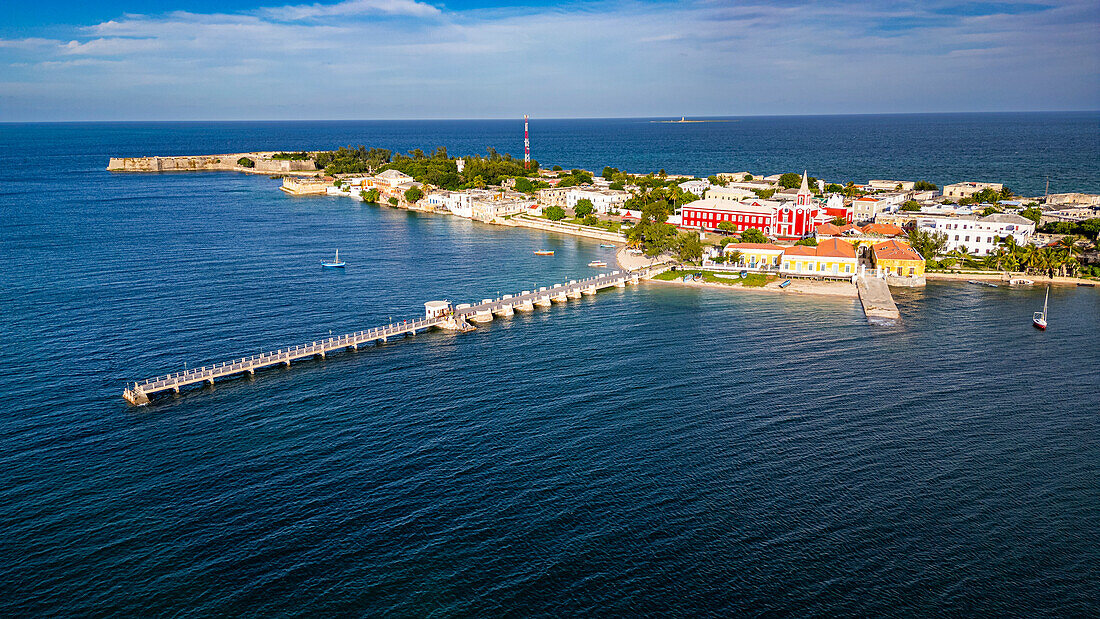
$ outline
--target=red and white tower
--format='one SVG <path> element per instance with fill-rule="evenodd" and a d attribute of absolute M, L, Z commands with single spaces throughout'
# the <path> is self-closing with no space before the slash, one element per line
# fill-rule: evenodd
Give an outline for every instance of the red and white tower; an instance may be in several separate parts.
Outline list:
<path fill-rule="evenodd" d="M 528 115 L 525 114 L 524 119 L 524 165 L 525 169 L 529 168 L 530 162 L 530 149 L 528 131 Z"/>

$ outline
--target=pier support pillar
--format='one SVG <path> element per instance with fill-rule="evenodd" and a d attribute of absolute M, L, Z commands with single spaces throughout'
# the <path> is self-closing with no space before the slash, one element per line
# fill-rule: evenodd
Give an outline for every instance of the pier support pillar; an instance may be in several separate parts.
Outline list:
<path fill-rule="evenodd" d="M 572 299 L 580 299 L 582 295 L 581 290 L 577 289 L 573 289 L 566 295 Z"/>
<path fill-rule="evenodd" d="M 179 394 L 180 392 L 180 387 L 177 385 L 176 384 L 173 388 L 174 393 Z"/>
<path fill-rule="evenodd" d="M 626 287 L 625 280 L 616 280 L 615 286 L 618 288 L 624 288 Z"/>
<path fill-rule="evenodd" d="M 284 361 L 284 363 L 287 368 L 291 367 L 291 360 L 287 359 L 289 360 Z"/>
<path fill-rule="evenodd" d="M 254 377 L 255 375 L 255 369 L 253 368 L 251 368 L 247 370 L 247 371 L 249 375 Z"/>
<path fill-rule="evenodd" d="M 209 386 L 214 386 L 214 379 L 212 378 L 210 378 L 205 381 Z"/>
<path fill-rule="evenodd" d="M 596 287 L 595 286 L 591 286 L 591 287 L 586 288 L 581 291 L 583 295 L 595 295 L 597 291 Z"/>

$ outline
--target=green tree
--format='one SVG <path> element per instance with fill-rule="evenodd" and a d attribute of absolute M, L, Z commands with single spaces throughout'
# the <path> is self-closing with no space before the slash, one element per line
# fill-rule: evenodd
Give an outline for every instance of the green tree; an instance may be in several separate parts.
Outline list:
<path fill-rule="evenodd" d="M 825 190 L 829 193 L 837 193 L 842 192 L 844 188 L 840 184 L 831 183 L 826 185 Z"/>
<path fill-rule="evenodd" d="M 745 174 L 742 179 L 742 181 L 746 181 L 745 182 L 754 180 L 753 179 L 753 175 L 751 174 Z"/>
<path fill-rule="evenodd" d="M 551 206 L 544 209 L 543 213 L 546 218 L 555 221 L 559 221 L 566 216 L 564 209 L 559 206 Z"/>
<path fill-rule="evenodd" d="M 729 221 L 723 221 L 718 223 L 717 228 L 719 230 L 726 233 L 732 234 L 736 232 L 736 225 Z"/>
<path fill-rule="evenodd" d="M 908 239 L 910 246 L 922 256 L 926 260 L 933 260 L 945 250 L 947 243 L 947 235 L 941 232 L 930 232 L 926 230 L 914 228 L 908 232 Z"/>
<path fill-rule="evenodd" d="M 602 171 L 601 176 L 605 179 L 612 180 L 616 174 L 620 172 L 618 169 L 609 166 L 605 166 Z"/>
<path fill-rule="evenodd" d="M 999 213 L 1002 211 L 998 208 L 993 206 L 989 206 L 982 210 L 982 216 L 986 216 L 997 213 Z"/>
<path fill-rule="evenodd" d="M 558 165 L 554 165 L 552 169 L 554 171 L 561 171 L 563 170 L 562 166 Z"/>
<path fill-rule="evenodd" d="M 525 177 L 516 177 L 515 182 L 514 189 L 519 192 L 526 193 L 532 193 L 535 191 L 536 187 L 534 183 Z"/>
<path fill-rule="evenodd" d="M 613 182 L 609 184 L 609 189 L 614 190 L 620 190 L 620 191 L 624 189 L 624 184 L 621 182 Z"/>
<path fill-rule="evenodd" d="M 694 261 L 700 259 L 702 255 L 703 246 L 697 233 L 684 232 L 678 235 L 676 241 L 676 249 L 678 256 L 681 261 Z"/>
<path fill-rule="evenodd" d="M 1042 216 L 1042 212 L 1039 208 L 1031 207 L 1032 208 L 1027 208 L 1021 211 L 1020 214 L 1022 216 L 1033 221 L 1037 226 L 1040 224 Z"/>
<path fill-rule="evenodd" d="M 380 194 L 379 190 L 375 188 L 371 188 L 371 189 L 360 192 L 360 196 L 367 202 L 372 203 L 377 203 L 379 198 Z"/>
<path fill-rule="evenodd" d="M 839 216 L 832 218 L 831 223 L 834 225 L 839 226 L 843 226 L 847 224 L 847 220 L 844 217 Z"/>
<path fill-rule="evenodd" d="M 813 237 L 808 237 L 799 240 L 795 242 L 795 245 L 806 246 L 812 246 L 816 247 L 818 245 L 818 241 Z"/>
<path fill-rule="evenodd" d="M 753 228 L 748 228 L 740 234 L 740 242 L 747 243 L 767 243 L 768 241 L 767 237 L 759 229 Z"/>
<path fill-rule="evenodd" d="M 914 200 L 906 200 L 902 205 L 901 210 L 906 211 L 920 211 L 921 207 L 920 203 Z"/>
<path fill-rule="evenodd" d="M 255 168 L 255 162 L 250 158 L 246 157 L 242 157 L 237 161 L 237 165 L 242 167 L 249 168 Z"/>
<path fill-rule="evenodd" d="M 397 206 L 399 204 L 399 200 L 395 197 L 389 197 L 388 199 L 388 203 L 393 206 Z"/>
<path fill-rule="evenodd" d="M 589 199 L 579 199 L 574 208 L 574 212 L 578 218 L 584 218 L 593 213 L 595 209 L 592 203 Z"/>
<path fill-rule="evenodd" d="M 918 191 L 929 191 L 938 189 L 937 185 L 923 180 L 918 180 L 914 185 L 914 189 Z"/>
<path fill-rule="evenodd" d="M 423 192 L 418 188 L 414 187 L 409 189 L 404 192 L 404 196 L 407 202 L 414 204 L 418 201 L 423 197 Z"/>
<path fill-rule="evenodd" d="M 772 197 L 776 193 L 776 189 L 769 189 L 765 190 L 757 189 L 753 189 L 753 192 L 761 199 L 768 199 Z"/>
<path fill-rule="evenodd" d="M 783 173 L 779 179 L 779 185 L 784 188 L 798 188 L 801 184 L 802 176 L 795 173 Z"/>

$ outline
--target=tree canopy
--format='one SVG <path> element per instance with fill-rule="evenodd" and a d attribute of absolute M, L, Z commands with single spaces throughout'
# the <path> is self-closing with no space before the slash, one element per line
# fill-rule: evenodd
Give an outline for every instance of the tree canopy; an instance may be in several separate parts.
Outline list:
<path fill-rule="evenodd" d="M 592 214 L 595 209 L 590 199 L 579 199 L 574 207 L 574 212 L 578 218 L 584 218 Z"/>
<path fill-rule="evenodd" d="M 779 185 L 784 188 L 798 188 L 801 184 L 802 176 L 795 173 L 783 173 L 779 179 Z"/>
<path fill-rule="evenodd" d="M 767 243 L 768 239 L 763 232 L 756 228 L 748 228 L 740 234 L 740 242 L 749 243 Z"/>

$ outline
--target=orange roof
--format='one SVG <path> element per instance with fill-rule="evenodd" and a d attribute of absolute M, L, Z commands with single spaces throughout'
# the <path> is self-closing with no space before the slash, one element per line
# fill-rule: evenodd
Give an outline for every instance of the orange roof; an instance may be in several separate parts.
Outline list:
<path fill-rule="evenodd" d="M 873 245 L 873 251 L 876 261 L 880 259 L 899 260 L 923 261 L 923 258 L 907 244 L 896 240 L 890 240 Z"/>
<path fill-rule="evenodd" d="M 785 255 L 800 256 L 813 256 L 817 255 L 816 248 L 811 246 L 792 246 L 784 248 Z"/>
<path fill-rule="evenodd" d="M 816 255 L 820 257 L 831 257 L 856 258 L 855 249 L 851 243 L 838 239 L 829 239 L 819 244 L 816 248 Z"/>
<path fill-rule="evenodd" d="M 905 234 L 904 230 L 898 226 L 893 224 L 877 223 L 872 223 L 864 226 L 862 231 L 867 234 L 876 234 L 884 236 L 899 236 Z"/>
<path fill-rule="evenodd" d="M 866 201 L 875 202 L 880 201 L 878 200 L 880 199 L 867 196 L 863 196 L 865 197 L 861 197 L 857 198 L 857 201 Z"/>
<path fill-rule="evenodd" d="M 824 223 L 815 227 L 815 233 L 824 236 L 836 236 L 841 234 L 842 232 L 841 228 L 831 223 Z"/>
<path fill-rule="evenodd" d="M 861 232 L 861 229 L 859 227 L 849 223 L 842 226 L 839 229 L 841 233 L 847 233 L 845 232 L 853 231 L 857 233 Z"/>
<path fill-rule="evenodd" d="M 760 244 L 762 243 L 731 243 L 726 246 L 726 250 L 777 250 L 782 251 L 786 248 L 780 246 L 768 243 Z"/>

